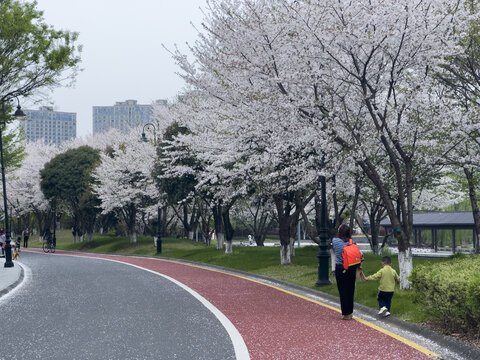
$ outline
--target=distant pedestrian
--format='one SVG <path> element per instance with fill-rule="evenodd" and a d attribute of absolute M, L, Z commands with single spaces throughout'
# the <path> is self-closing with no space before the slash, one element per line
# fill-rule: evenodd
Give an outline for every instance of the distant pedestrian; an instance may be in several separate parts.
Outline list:
<path fill-rule="evenodd" d="M 17 238 L 14 245 L 12 245 L 12 260 L 14 260 L 18 258 L 19 257 L 21 241 L 21 236 L 17 236 Z"/>
<path fill-rule="evenodd" d="M 30 234 L 29 228 L 27 227 L 24 231 L 23 236 L 24 244 L 23 242 L 23 247 L 26 248 L 28 247 L 28 242 Z"/>
<path fill-rule="evenodd" d="M 357 265 L 353 265 L 344 270 L 344 264 L 343 253 L 344 247 L 348 244 L 351 238 L 351 230 L 349 226 L 343 223 L 338 229 L 336 237 L 333 238 L 332 245 L 335 256 L 335 276 L 339 293 L 342 316 L 342 320 L 351 320 L 353 316 L 354 298 Z"/>
<path fill-rule="evenodd" d="M 0 239 L 1 253 L 1 257 L 5 257 L 5 251 L 6 237 L 5 233 L 3 229 L 0 229 Z"/>
<path fill-rule="evenodd" d="M 366 281 L 373 280 L 379 280 L 378 295 L 377 299 L 379 306 L 379 310 L 378 314 L 385 317 L 390 315 L 391 301 L 394 294 L 395 283 L 400 283 L 400 278 L 396 271 L 391 267 L 392 259 L 388 256 L 384 256 L 382 259 L 382 267 L 379 271 L 374 274 L 367 277 L 362 274 L 362 280 Z"/>

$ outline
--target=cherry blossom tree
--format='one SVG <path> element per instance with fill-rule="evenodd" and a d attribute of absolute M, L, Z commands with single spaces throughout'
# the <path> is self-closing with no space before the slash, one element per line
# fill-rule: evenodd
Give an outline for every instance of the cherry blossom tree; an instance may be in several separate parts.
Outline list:
<path fill-rule="evenodd" d="M 200 35 L 200 40 L 191 48 L 201 68 L 201 72 L 181 54 L 177 52 L 173 55 L 184 72 L 182 76 L 194 87 L 197 97 L 191 97 L 189 123 L 192 130 L 191 149 L 197 153 L 201 153 L 212 166 L 207 173 L 216 184 L 219 178 L 242 178 L 243 186 L 238 187 L 240 193 L 252 186 L 274 197 L 281 231 L 280 235 L 282 247 L 281 254 L 282 263 L 290 263 L 289 251 L 291 227 L 298 217 L 300 210 L 297 206 L 306 203 L 313 195 L 312 183 L 318 183 L 319 169 L 324 170 L 325 162 L 321 149 L 326 147 L 322 140 L 311 128 L 311 122 L 303 123 L 299 121 L 298 109 L 285 94 L 285 88 L 274 79 L 279 74 L 273 53 L 282 58 L 282 48 L 272 49 L 270 39 L 275 37 L 276 27 L 263 26 L 263 19 L 272 19 L 271 2 L 212 1 L 205 23 L 207 35 Z M 225 195 L 231 195 L 232 191 L 226 190 Z M 309 194 L 303 190 L 310 188 Z M 220 187 L 215 193 L 219 196 Z M 302 164 L 309 164 L 306 169 Z M 224 175 L 219 174 L 221 168 Z"/>
<path fill-rule="evenodd" d="M 158 193 L 151 175 L 153 170 L 155 155 L 155 148 L 152 143 L 140 141 L 140 131 L 137 129 L 119 139 L 106 151 L 101 154 L 101 163 L 96 169 L 94 176 L 96 180 L 93 190 L 101 200 L 102 213 L 115 212 L 126 224 L 131 243 L 136 243 L 136 231 L 138 215 L 141 210 L 151 218 L 155 213 L 158 203 Z"/>
<path fill-rule="evenodd" d="M 313 118 L 324 123 L 337 143 L 354 156 L 356 161 L 376 187 L 395 230 L 399 246 L 399 257 L 402 289 L 408 287 L 408 279 L 412 266 L 409 242 L 412 234 L 413 212 L 413 194 L 418 181 L 436 171 L 434 159 L 428 150 L 438 147 L 446 152 L 449 148 L 443 149 L 442 144 L 436 141 L 439 130 L 450 126 L 452 117 L 460 114 L 452 108 L 450 100 L 442 94 L 441 87 L 433 76 L 445 57 L 459 53 L 457 29 L 467 29 L 469 20 L 465 10 L 466 1 L 385 1 L 381 2 L 361 1 L 353 2 L 340 0 L 324 2 L 299 1 L 294 3 L 282 2 L 289 14 L 293 14 L 299 27 L 294 30 L 296 40 L 303 41 L 302 46 L 319 67 L 307 75 L 318 78 L 321 98 L 311 100 L 310 110 Z M 384 177 L 385 172 L 372 161 L 379 151 L 389 160 L 394 177 Z M 389 191 L 390 184 L 394 184 L 398 196 L 395 202 Z"/>
<path fill-rule="evenodd" d="M 471 26 L 469 30 L 462 33 L 462 52 L 449 58 L 437 74 L 438 79 L 445 85 L 449 93 L 466 116 L 458 117 L 453 131 L 442 134 L 442 139 L 452 139 L 451 142 L 458 143 L 458 139 L 464 139 L 464 143 L 457 145 L 447 159 L 442 159 L 448 165 L 460 168 L 464 176 L 474 218 L 476 238 L 474 244 L 476 251 L 480 253 L 480 209 L 478 203 L 477 192 L 480 185 L 480 160 L 479 155 L 480 135 L 480 126 L 478 121 L 480 108 L 479 98 L 480 94 L 480 21 L 476 20 Z M 477 14 L 479 10 L 479 1 L 472 1 L 470 11 Z"/>
<path fill-rule="evenodd" d="M 10 201 L 16 204 L 16 213 L 28 219 L 33 212 L 39 225 L 39 232 L 43 230 L 42 225 L 49 220 L 45 218 L 49 212 L 50 205 L 44 196 L 40 186 L 40 171 L 52 158 L 58 154 L 58 149 L 39 140 L 39 141 L 27 144 L 25 149 L 26 155 L 22 162 L 20 167 L 13 173 L 9 173 L 7 184 L 8 197 Z"/>
<path fill-rule="evenodd" d="M 225 241 L 225 250 L 229 255 L 232 251 L 233 228 L 230 222 L 229 211 L 239 195 L 235 188 L 238 182 L 234 177 L 233 172 L 227 171 L 225 163 L 212 161 L 214 160 L 211 143 L 200 133 L 190 131 L 187 127 L 180 127 L 176 126 L 177 130 L 170 136 L 166 136 L 162 145 L 161 164 L 158 172 L 161 178 L 160 182 L 175 209 L 175 202 L 181 204 L 184 210 L 183 221 L 184 227 L 193 230 L 193 226 L 197 227 L 200 221 L 200 217 L 206 217 L 200 213 L 203 208 L 201 204 L 207 204 L 213 215 L 217 245 L 217 249 L 223 249 Z M 190 204 L 190 217 L 194 224 L 188 223 L 186 208 Z"/>
<path fill-rule="evenodd" d="M 433 75 L 446 57 L 458 53 L 459 32 L 467 28 L 470 20 L 466 11 L 466 1 L 414 1 L 410 0 L 374 2 L 368 1 L 273 1 L 211 0 L 204 24 L 205 32 L 191 48 L 195 62 L 177 52 L 173 54 L 182 70 L 182 76 L 194 89 L 211 98 L 190 111 L 201 129 L 207 129 L 219 151 L 216 159 L 235 159 L 236 168 L 254 182 L 271 185 L 262 188 L 277 191 L 276 201 L 281 231 L 282 248 L 287 246 L 287 230 L 305 202 L 297 199 L 294 211 L 291 200 L 284 206 L 280 200 L 290 198 L 288 192 L 303 193 L 317 181 L 319 175 L 329 175 L 328 165 L 339 151 L 350 154 L 376 188 L 396 231 L 401 268 L 402 288 L 408 287 L 408 276 L 411 270 L 410 238 L 412 234 L 413 194 L 436 169 L 438 156 L 431 148 L 445 153 L 452 149 L 437 140 L 442 129 L 451 128 L 451 119 L 459 115 Z M 376 162 L 380 156 L 388 160 L 388 165 Z"/>

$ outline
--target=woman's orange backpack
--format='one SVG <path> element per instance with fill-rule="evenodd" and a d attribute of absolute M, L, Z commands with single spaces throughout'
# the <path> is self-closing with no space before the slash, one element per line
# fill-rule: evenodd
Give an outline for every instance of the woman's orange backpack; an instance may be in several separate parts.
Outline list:
<path fill-rule="evenodd" d="M 362 259 L 362 255 L 359 248 L 356 244 L 354 244 L 352 239 L 349 240 L 349 241 L 344 247 L 342 255 L 343 257 L 343 265 L 345 270 L 346 270 L 351 266 L 356 265 L 361 263 Z"/>

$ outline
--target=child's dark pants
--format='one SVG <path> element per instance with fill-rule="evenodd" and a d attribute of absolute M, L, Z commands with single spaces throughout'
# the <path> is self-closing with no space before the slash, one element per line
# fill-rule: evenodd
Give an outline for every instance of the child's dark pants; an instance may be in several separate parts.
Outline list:
<path fill-rule="evenodd" d="M 379 308 L 386 307 L 390 312 L 391 302 L 392 298 L 394 294 L 394 292 L 389 292 L 379 291 L 377 301 L 378 299 Z"/>

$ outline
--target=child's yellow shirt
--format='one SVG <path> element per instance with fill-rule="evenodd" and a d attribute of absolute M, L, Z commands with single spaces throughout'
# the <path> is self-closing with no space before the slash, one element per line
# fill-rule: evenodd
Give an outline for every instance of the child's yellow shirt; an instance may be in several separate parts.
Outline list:
<path fill-rule="evenodd" d="M 380 291 L 389 292 L 394 292 L 395 284 L 400 282 L 400 278 L 396 271 L 389 265 L 385 265 L 376 273 L 372 275 L 367 277 L 368 280 L 380 280 L 379 289 Z"/>

